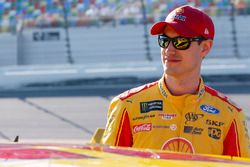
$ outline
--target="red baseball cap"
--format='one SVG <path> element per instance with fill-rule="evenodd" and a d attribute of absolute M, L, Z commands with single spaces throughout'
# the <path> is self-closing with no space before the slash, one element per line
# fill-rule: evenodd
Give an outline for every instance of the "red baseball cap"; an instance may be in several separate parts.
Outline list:
<path fill-rule="evenodd" d="M 151 27 L 151 35 L 154 35 L 163 34 L 164 32 L 165 27 L 168 26 L 172 27 L 178 34 L 184 37 L 192 37 L 201 36 L 207 39 L 213 39 L 215 31 L 213 22 L 211 18 L 206 14 L 197 8 L 186 5 L 177 8 L 170 13 L 169 14 L 166 18 L 165 21 L 157 22 Z"/>

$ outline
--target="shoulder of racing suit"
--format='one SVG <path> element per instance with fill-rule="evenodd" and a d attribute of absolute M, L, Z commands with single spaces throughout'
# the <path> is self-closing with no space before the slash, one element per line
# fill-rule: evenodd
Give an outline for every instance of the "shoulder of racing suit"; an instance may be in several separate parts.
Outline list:
<path fill-rule="evenodd" d="M 157 85 L 158 81 L 157 81 L 150 83 L 137 87 L 131 89 L 124 92 L 117 96 L 119 99 L 123 101 L 124 100 L 138 93 L 151 87 L 155 85 Z"/>
<path fill-rule="evenodd" d="M 242 110 L 238 105 L 225 95 L 222 93 L 206 85 L 205 86 L 205 91 L 213 96 L 215 96 L 225 102 L 231 106 L 239 112 L 243 111 Z"/>

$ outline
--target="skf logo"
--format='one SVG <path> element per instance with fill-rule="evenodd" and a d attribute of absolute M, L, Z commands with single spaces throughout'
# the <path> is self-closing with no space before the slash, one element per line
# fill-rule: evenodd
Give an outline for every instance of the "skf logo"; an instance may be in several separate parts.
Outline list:
<path fill-rule="evenodd" d="M 206 122 L 207 125 L 210 125 L 219 127 L 225 124 L 222 122 L 211 120 L 207 119 Z"/>
<path fill-rule="evenodd" d="M 214 139 L 218 139 L 217 140 L 221 138 L 221 130 L 217 128 L 208 127 L 208 136 Z"/>
<path fill-rule="evenodd" d="M 141 124 L 133 126 L 133 130 L 135 134 L 136 133 L 146 131 L 151 131 L 152 129 L 152 123 L 147 123 L 145 124 Z"/>
<path fill-rule="evenodd" d="M 192 112 L 190 112 L 186 114 L 185 117 L 186 119 L 185 124 L 187 124 L 187 122 L 192 121 L 190 122 L 194 122 L 205 115 L 201 114 L 197 114 Z"/>
<path fill-rule="evenodd" d="M 154 101 L 144 102 L 140 102 L 140 112 L 143 113 L 147 113 L 151 111 L 156 111 L 154 110 L 162 111 L 163 109 L 163 104 L 162 100 L 156 100 Z"/>

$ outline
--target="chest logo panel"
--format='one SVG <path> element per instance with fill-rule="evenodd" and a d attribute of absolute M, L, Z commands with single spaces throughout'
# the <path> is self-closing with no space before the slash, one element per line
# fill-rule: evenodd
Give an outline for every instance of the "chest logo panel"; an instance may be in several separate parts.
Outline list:
<path fill-rule="evenodd" d="M 147 113 L 153 111 L 163 111 L 163 101 L 161 100 L 153 100 L 155 101 L 141 102 L 140 103 L 140 113 Z"/>
<path fill-rule="evenodd" d="M 221 129 L 218 128 L 208 127 L 208 135 L 209 137 L 217 140 L 221 138 L 221 133 L 222 135 Z"/>
<path fill-rule="evenodd" d="M 164 120 L 171 120 L 176 117 L 177 117 L 177 114 L 173 113 L 161 113 L 157 115 L 162 118 Z"/>
<path fill-rule="evenodd" d="M 143 132 L 147 132 L 152 130 L 152 123 L 144 123 L 146 124 L 141 124 L 133 126 L 133 129 L 134 133 Z"/>
<path fill-rule="evenodd" d="M 221 111 L 216 108 L 215 107 L 204 104 L 200 106 L 200 109 L 205 112 L 211 114 L 219 114 L 220 112 Z"/>
<path fill-rule="evenodd" d="M 189 122 L 194 122 L 198 120 L 198 119 L 203 117 L 205 115 L 203 114 L 199 114 L 192 112 L 188 112 L 190 113 L 185 114 L 185 120 L 186 118 L 185 123 L 186 124 Z"/>

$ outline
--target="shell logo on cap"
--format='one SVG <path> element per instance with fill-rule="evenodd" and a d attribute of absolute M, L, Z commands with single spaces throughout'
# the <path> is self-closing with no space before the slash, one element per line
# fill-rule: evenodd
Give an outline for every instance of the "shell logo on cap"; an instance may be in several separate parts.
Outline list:
<path fill-rule="evenodd" d="M 184 13 L 184 9 L 182 8 L 177 8 L 175 11 L 176 14 L 180 14 Z"/>
<path fill-rule="evenodd" d="M 183 8 L 178 8 L 175 10 L 174 10 L 173 14 L 174 13 L 171 18 L 171 20 L 177 20 L 185 22 L 187 17 L 184 15 L 183 16 L 184 10 Z"/>

